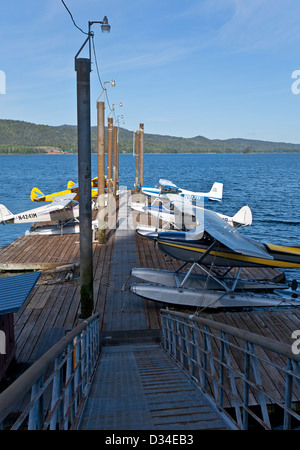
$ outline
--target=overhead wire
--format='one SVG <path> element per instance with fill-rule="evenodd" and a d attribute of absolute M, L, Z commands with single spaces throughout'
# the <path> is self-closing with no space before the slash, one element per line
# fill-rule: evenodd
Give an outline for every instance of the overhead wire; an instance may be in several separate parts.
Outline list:
<path fill-rule="evenodd" d="M 65 0 L 61 0 L 62 3 L 66 9 L 70 16 L 73 23 L 76 28 L 80 30 L 83 34 L 88 35 L 90 34 L 87 32 L 86 32 L 79 27 L 76 23 L 74 19 L 72 14 L 66 5 L 64 1 Z"/>
<path fill-rule="evenodd" d="M 86 32 L 81 28 L 77 25 L 71 12 L 65 3 L 64 0 L 60 0 L 70 16 L 73 23 L 76 28 L 78 29 L 84 34 L 92 38 L 92 44 L 95 62 L 96 70 L 98 79 L 101 87 L 105 92 L 105 94 L 108 106 L 110 110 L 111 113 L 112 111 L 115 117 L 115 113 L 114 108 L 111 107 L 110 104 L 107 92 L 107 90 L 105 89 L 101 79 L 98 65 L 95 47 L 94 40 L 94 35 L 91 33 Z M 116 116 L 115 119 L 116 121 Z"/>
<path fill-rule="evenodd" d="M 95 62 L 96 69 L 97 75 L 101 88 L 105 91 L 105 95 L 109 109 L 110 109 L 110 111 L 114 113 L 114 109 L 110 106 L 110 104 L 107 91 L 104 86 L 102 82 L 99 70 L 97 59 L 96 51 L 95 48 L 94 37 L 92 34 L 92 45 Z"/>

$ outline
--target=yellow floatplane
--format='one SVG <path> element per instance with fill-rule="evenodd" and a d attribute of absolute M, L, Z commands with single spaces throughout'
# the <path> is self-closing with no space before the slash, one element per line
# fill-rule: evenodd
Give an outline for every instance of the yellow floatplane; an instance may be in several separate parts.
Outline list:
<path fill-rule="evenodd" d="M 40 189 L 36 187 L 32 188 L 30 197 L 32 201 L 39 202 L 51 202 L 60 196 L 75 193 L 76 195 L 74 199 L 78 201 L 79 197 L 79 186 L 74 181 L 70 180 L 67 184 L 67 189 L 65 190 L 45 195 Z M 98 197 L 98 177 L 94 177 L 91 181 L 91 194 L 92 198 Z"/>

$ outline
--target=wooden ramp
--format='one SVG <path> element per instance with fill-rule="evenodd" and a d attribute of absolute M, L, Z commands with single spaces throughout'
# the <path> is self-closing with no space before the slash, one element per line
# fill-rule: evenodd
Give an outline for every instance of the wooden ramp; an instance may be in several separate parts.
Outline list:
<path fill-rule="evenodd" d="M 229 429 L 229 425 L 217 410 L 216 411 L 187 375 L 182 371 L 160 346 L 151 344 L 120 345 L 104 347 L 100 359 L 88 398 L 79 430 L 222 430 Z"/>

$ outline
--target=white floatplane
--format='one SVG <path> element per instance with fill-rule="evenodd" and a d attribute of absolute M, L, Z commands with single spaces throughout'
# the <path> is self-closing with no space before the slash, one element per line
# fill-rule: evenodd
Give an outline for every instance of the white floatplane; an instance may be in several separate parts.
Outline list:
<path fill-rule="evenodd" d="M 210 191 L 205 193 L 203 192 L 196 192 L 180 188 L 171 181 L 163 179 L 159 179 L 159 187 L 142 186 L 141 191 L 146 195 L 152 197 L 160 197 L 164 194 L 172 193 L 184 198 L 192 203 L 199 201 L 205 201 L 209 200 L 216 201 L 221 201 L 223 196 L 223 183 L 218 182 L 214 182 L 212 187 Z"/>
<path fill-rule="evenodd" d="M 65 222 L 79 217 L 79 202 L 74 201 L 75 193 L 63 195 L 56 198 L 52 203 L 39 207 L 15 214 L 9 211 L 4 205 L 0 204 L 0 223 L 18 223 L 41 222 L 57 221 L 61 222 Z"/>
<path fill-rule="evenodd" d="M 185 207 L 184 210 L 184 218 L 181 214 L 176 206 L 180 200 L 175 199 L 176 195 L 172 195 L 173 201 L 170 194 L 168 197 L 171 201 L 163 204 L 158 204 L 154 202 L 151 204 L 131 203 L 131 207 L 132 209 L 141 213 L 149 214 L 155 218 L 158 226 L 158 219 L 173 227 L 181 230 L 184 225 L 195 227 L 195 220 L 192 209 Z M 244 205 L 233 217 L 219 213 L 215 213 L 227 223 L 233 226 L 250 226 L 252 223 L 252 212 L 248 205 Z"/>
<path fill-rule="evenodd" d="M 79 212 L 79 203 L 74 200 L 76 193 L 70 193 L 72 194 L 61 195 L 57 197 L 49 204 L 22 212 L 17 214 L 14 214 L 8 210 L 5 206 L 0 204 L 0 223 L 5 224 L 9 224 L 32 223 L 31 231 L 27 230 L 25 234 L 51 235 L 64 234 L 72 234 L 80 232 Z M 97 228 L 98 224 L 98 220 L 92 220 L 92 230 Z M 46 222 L 56 222 L 56 224 L 37 226 L 36 223 L 44 223 Z M 92 202 L 91 208 L 95 208 L 95 204 Z"/>
<path fill-rule="evenodd" d="M 211 308 L 273 306 L 300 306 L 300 302 L 296 300 L 297 294 L 286 296 L 280 295 L 275 291 L 287 289 L 288 284 L 241 280 L 240 276 L 242 267 L 267 267 L 300 268 L 300 246 L 280 246 L 267 243 L 263 244 L 242 236 L 235 227 L 227 223 L 214 212 L 203 208 L 193 208 L 199 225 L 189 231 L 164 231 L 147 233 L 143 231 L 138 233 L 156 242 L 160 251 L 184 263 L 176 272 L 139 268 L 133 270 L 131 274 L 147 283 L 135 283 L 130 286 L 131 291 L 144 298 L 175 305 Z M 229 278 L 227 273 L 234 268 L 238 268 L 235 278 Z M 196 267 L 200 267 L 203 273 L 193 273 Z M 181 270 L 190 263 L 191 266 L 187 272 Z M 223 275 L 215 272 L 214 267 L 223 271 Z"/>

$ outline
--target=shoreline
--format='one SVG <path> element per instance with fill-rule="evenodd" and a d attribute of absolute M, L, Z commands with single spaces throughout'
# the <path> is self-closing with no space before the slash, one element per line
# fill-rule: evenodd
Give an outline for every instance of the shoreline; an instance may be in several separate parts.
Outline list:
<path fill-rule="evenodd" d="M 173 153 L 165 152 L 158 153 L 152 152 L 145 152 L 144 150 L 144 155 L 241 155 L 245 156 L 252 155 L 258 155 L 267 154 L 274 155 L 278 154 L 293 155 L 300 154 L 300 151 L 291 152 L 293 151 L 285 152 L 254 152 L 250 153 L 236 152 L 202 152 L 204 153 L 198 152 L 185 152 L 181 153 L 177 152 Z M 42 153 L 0 153 L 0 156 L 18 156 L 22 155 L 27 156 L 53 155 L 60 155 L 64 156 L 69 155 L 76 155 L 79 153 L 63 152 L 44 152 Z M 131 153 L 121 153 L 120 151 L 119 155 L 125 155 L 136 156 Z M 91 155 L 97 155 L 97 152 L 91 152 Z"/>

